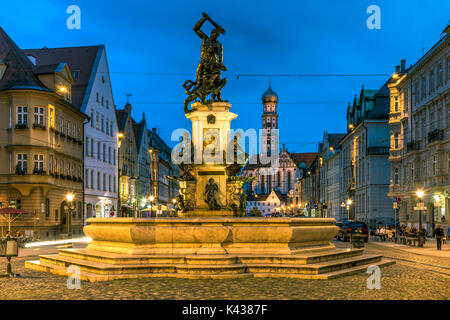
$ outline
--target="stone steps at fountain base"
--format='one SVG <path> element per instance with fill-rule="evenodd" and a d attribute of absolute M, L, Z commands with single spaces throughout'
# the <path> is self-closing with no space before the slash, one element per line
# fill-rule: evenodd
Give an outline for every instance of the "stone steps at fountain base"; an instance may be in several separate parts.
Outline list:
<path fill-rule="evenodd" d="M 209 279 L 255 277 L 267 276 L 274 277 L 286 277 L 312 279 L 326 279 L 354 272 L 364 272 L 370 264 L 384 266 L 386 261 L 382 260 L 382 256 L 363 254 L 362 250 L 344 251 L 336 255 L 327 252 L 328 256 L 324 261 L 313 263 L 297 263 L 308 261 L 303 259 L 313 258 L 309 256 L 302 257 L 290 256 L 223 256 L 218 255 L 192 256 L 155 256 L 151 264 L 148 257 L 137 257 L 133 260 L 134 264 L 112 264 L 105 261 L 92 261 L 92 252 L 87 253 L 82 251 L 64 249 L 59 255 L 40 255 L 40 261 L 26 261 L 26 268 L 68 276 L 67 268 L 72 265 L 80 267 L 81 280 L 98 281 L 106 281 L 116 279 L 123 279 L 143 277 L 172 277 L 192 279 Z M 123 258 L 113 254 L 120 262 Z M 330 260 L 332 256 L 340 258 Z M 108 259 L 114 258 L 111 254 Z M 313 259 L 309 261 L 320 261 Z"/>
<path fill-rule="evenodd" d="M 205 274 L 207 275 L 193 274 L 163 273 L 123 274 L 114 274 L 104 275 L 92 273 L 84 271 L 80 271 L 80 280 L 93 282 L 118 280 L 125 279 L 148 278 L 160 277 L 189 279 L 227 279 L 250 278 L 284 278 L 303 279 L 326 280 L 362 273 L 366 273 L 368 268 L 376 266 L 380 268 L 389 266 L 396 263 L 393 261 L 383 258 L 379 261 L 374 263 L 365 264 L 350 268 L 322 274 L 299 274 L 263 273 L 252 273 L 230 274 Z M 33 261 L 26 261 L 25 266 L 30 269 L 62 276 L 69 276 L 66 268 L 55 265 L 47 265 L 43 264 L 38 260 Z"/>
<path fill-rule="evenodd" d="M 90 250 L 82 249 L 63 249 L 58 251 L 60 256 L 101 263 L 117 265 L 140 264 L 209 264 L 234 264 L 241 263 L 245 264 L 260 263 L 304 264 L 318 263 L 322 262 L 359 256 L 363 255 L 363 249 L 345 250 L 329 250 L 318 253 L 307 253 L 288 255 L 265 255 L 261 254 L 247 255 L 159 255 L 133 255 L 113 253 Z"/>

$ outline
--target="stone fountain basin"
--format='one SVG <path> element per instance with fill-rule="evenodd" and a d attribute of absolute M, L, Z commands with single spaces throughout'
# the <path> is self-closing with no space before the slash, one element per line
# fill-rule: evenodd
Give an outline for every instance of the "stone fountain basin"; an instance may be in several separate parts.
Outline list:
<path fill-rule="evenodd" d="M 130 254 L 292 254 L 300 251 L 305 252 L 335 248 L 330 243 L 331 239 L 337 234 L 338 228 L 334 225 L 335 219 L 327 218 L 268 218 L 250 217 L 238 218 L 216 217 L 209 218 L 203 217 L 193 218 L 91 218 L 87 220 L 88 225 L 84 227 L 84 233 L 93 240 L 88 246 L 88 250 Z"/>

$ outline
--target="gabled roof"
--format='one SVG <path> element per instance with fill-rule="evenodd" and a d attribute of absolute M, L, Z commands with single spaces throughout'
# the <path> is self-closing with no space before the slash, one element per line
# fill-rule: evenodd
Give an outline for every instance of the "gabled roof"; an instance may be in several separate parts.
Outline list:
<path fill-rule="evenodd" d="M 311 165 L 314 161 L 318 155 L 318 153 L 316 152 L 311 152 L 307 153 L 291 153 L 290 155 L 293 160 L 296 164 L 298 166 L 299 166 L 303 163 L 305 164 L 307 168 L 311 166 Z"/>
<path fill-rule="evenodd" d="M 142 119 L 144 120 L 138 123 L 133 119 L 132 118 L 132 123 L 134 132 L 136 139 L 136 144 L 138 152 L 141 150 L 141 146 L 144 140 L 144 136 L 146 128 L 145 118 Z"/>
<path fill-rule="evenodd" d="M 0 26 L 0 58 L 7 67 L 4 75 L 0 81 L 0 90 L 17 89 L 29 89 L 50 91 L 36 76 L 34 73 L 34 65 L 25 55 Z"/>
<path fill-rule="evenodd" d="M 389 80 L 384 83 L 384 84 L 378 91 L 375 96 L 375 101 L 373 109 L 370 111 L 366 117 L 366 119 L 375 120 L 385 120 L 389 119 L 390 103 L 389 94 L 389 90 L 388 86 Z"/>
<path fill-rule="evenodd" d="M 96 46 L 70 47 L 54 48 L 30 49 L 23 50 L 23 53 L 27 56 L 33 56 L 36 60 L 36 71 L 40 68 L 48 68 L 52 65 L 59 64 L 64 62 L 68 64 L 72 73 L 78 72 L 77 77 L 74 77 L 74 83 L 72 86 L 72 104 L 83 112 L 87 104 L 87 100 L 94 80 L 93 76 L 97 70 L 99 61 L 102 53 L 104 49 L 104 45 L 98 45 Z"/>
<path fill-rule="evenodd" d="M 346 134 L 328 134 L 328 136 L 329 146 L 335 148 L 333 149 L 338 149 L 340 145 L 339 144 L 340 141 L 344 138 Z"/>

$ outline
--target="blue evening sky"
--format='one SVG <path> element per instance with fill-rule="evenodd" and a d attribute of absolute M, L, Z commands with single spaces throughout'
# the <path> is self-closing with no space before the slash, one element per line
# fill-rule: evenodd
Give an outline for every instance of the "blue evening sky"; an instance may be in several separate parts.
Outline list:
<path fill-rule="evenodd" d="M 391 74 L 403 58 L 407 60 L 407 66 L 414 63 L 420 58 L 423 46 L 428 49 L 437 42 L 450 17 L 450 0 L 419 1 L 333 0 L 258 1 L 212 0 L 122 1 L 46 0 L 38 1 L 16 0 L 3 3 L 0 12 L 1 26 L 21 48 L 32 48 L 105 44 L 116 106 L 121 109 L 126 101 L 125 92 L 130 91 L 134 118 L 139 121 L 144 111 L 149 127 L 159 127 L 161 136 L 170 144 L 171 132 L 177 128 L 190 128 L 190 122 L 184 117 L 183 102 L 185 95 L 182 83 L 187 79 L 194 79 L 199 58 L 201 41 L 192 29 L 204 10 L 226 30 L 226 35 L 220 37 L 224 50 L 224 62 L 228 69 L 224 75 L 229 79 L 221 95 L 233 104 L 232 111 L 239 115 L 232 123 L 233 128 L 261 128 L 261 96 L 268 86 L 268 77 L 235 77 L 239 74 Z M 286 143 L 290 151 L 303 152 L 316 151 L 324 130 L 333 133 L 345 132 L 345 115 L 347 104 L 360 90 L 362 83 L 367 88 L 378 88 L 386 81 L 385 77 L 275 77 L 271 78 L 273 88 L 279 95 L 279 111 L 280 143 Z M 66 26 L 66 9 L 71 3 L 81 7 L 81 30 L 68 30 Z M 374 4 L 381 8 L 381 30 L 370 30 L 366 27 L 367 7 Z"/>

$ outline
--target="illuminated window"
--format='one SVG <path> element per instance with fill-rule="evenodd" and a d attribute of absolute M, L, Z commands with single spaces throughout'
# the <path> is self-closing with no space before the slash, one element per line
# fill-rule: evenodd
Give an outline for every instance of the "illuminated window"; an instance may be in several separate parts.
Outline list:
<path fill-rule="evenodd" d="M 55 126 L 55 111 L 54 106 L 50 105 L 48 106 L 49 120 L 49 126 L 54 128 Z"/>

